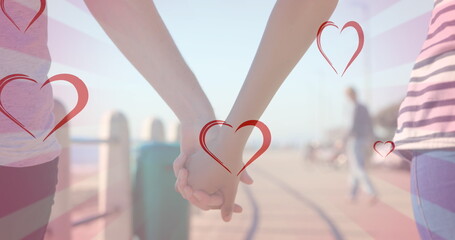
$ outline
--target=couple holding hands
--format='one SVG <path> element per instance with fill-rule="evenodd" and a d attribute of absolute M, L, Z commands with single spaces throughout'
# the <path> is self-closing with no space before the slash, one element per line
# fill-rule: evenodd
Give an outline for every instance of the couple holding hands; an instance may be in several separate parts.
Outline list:
<path fill-rule="evenodd" d="M 223 220 L 230 221 L 233 212 L 241 212 L 242 208 L 234 203 L 239 181 L 249 184 L 253 182 L 245 170 L 239 177 L 228 172 L 216 163 L 199 145 L 199 132 L 207 123 L 216 119 L 210 103 L 194 75 L 184 61 L 151 0 L 124 1 L 100 0 L 85 0 L 92 13 L 116 45 L 160 95 L 181 121 L 181 154 L 174 162 L 174 172 L 177 178 L 176 189 L 183 197 L 201 209 L 220 209 Z M 394 141 L 399 152 L 411 161 L 411 192 L 415 219 L 422 239 L 455 239 L 455 219 L 453 199 L 455 195 L 455 100 L 453 96 L 455 73 L 454 69 L 455 51 L 454 18 L 455 0 L 434 0 L 434 5 L 426 39 L 412 72 L 406 97 L 401 105 L 397 122 L 398 126 Z M 226 120 L 231 126 L 238 126 L 245 121 L 259 119 L 283 82 L 316 38 L 319 27 L 330 18 L 337 5 L 337 0 L 278 0 L 270 16 L 260 44 L 240 92 Z M 242 153 L 251 131 L 241 131 L 233 137 L 232 130 L 228 128 L 213 128 L 206 139 L 211 148 L 234 174 L 243 167 Z"/>
<path fill-rule="evenodd" d="M 186 199 L 203 210 L 220 209 L 223 220 L 230 221 L 233 213 L 243 211 L 235 202 L 239 181 L 250 185 L 253 181 L 244 170 L 240 176 L 231 174 L 216 163 L 199 145 L 199 132 L 207 123 L 217 119 L 210 103 L 194 75 L 182 57 L 158 12 L 152 0 L 84 0 L 90 11 L 118 48 L 160 95 L 181 121 L 181 153 L 174 163 L 174 172 L 177 178 L 175 189 Z M 406 149 L 405 155 L 412 160 L 411 183 L 414 212 L 422 239 L 453 239 L 455 218 L 453 211 L 455 151 L 455 98 L 453 100 L 455 47 L 453 23 L 455 7 L 455 0 L 435 0 L 432 18 L 427 38 L 414 68 L 406 97 L 399 112 L 397 133 L 394 140 L 398 149 Z M 43 239 L 50 214 L 57 183 L 59 147 L 55 137 L 51 136 L 44 142 L 31 138 L 6 117 L 0 114 L 0 187 L 2 194 L 0 205 L 0 239 Z M 321 24 L 328 20 L 336 7 L 338 0 L 278 0 L 270 16 L 260 44 L 240 92 L 226 120 L 231 126 L 238 126 L 245 121 L 259 119 L 281 85 L 308 49 L 316 37 Z M 30 26 L 29 19 L 37 12 L 33 12 L 35 1 L 23 0 L 0 1 L 3 11 L 8 10 L 8 15 L 0 14 L 0 72 L 2 76 L 21 73 L 36 79 L 37 83 L 45 83 L 51 62 L 47 41 L 47 12 L 44 0 L 36 1 L 43 14 Z M 52 111 L 53 96 L 50 88 L 43 89 L 37 96 L 35 86 L 18 81 L 8 85 L 8 93 L 2 99 L 8 109 L 33 131 L 38 140 L 48 133 L 54 121 Z M 206 137 L 209 146 L 234 174 L 243 167 L 242 154 L 251 130 L 241 131 L 234 136 L 230 128 L 213 128 Z M 13 215 L 31 205 L 35 206 L 29 214 Z M 23 230 L 30 226 L 31 231 Z"/>
<path fill-rule="evenodd" d="M 116 45 L 150 83 L 173 111 L 181 122 L 181 153 L 174 163 L 174 172 L 177 178 L 175 188 L 183 197 L 201 209 L 221 209 L 221 215 L 224 221 L 230 221 L 233 212 L 242 212 L 242 207 L 234 202 L 239 182 L 250 184 L 254 182 L 245 170 L 239 176 L 235 174 L 243 167 L 242 154 L 251 130 L 241 131 L 234 136 L 230 128 L 212 128 L 206 138 L 208 145 L 234 174 L 231 174 L 213 160 L 199 145 L 199 131 L 209 122 L 217 119 L 210 103 L 194 75 L 183 59 L 152 1 L 148 0 L 132 1 L 120 1 L 113 4 L 110 0 L 100 0 L 94 1 L 86 0 L 89 9 Z M 329 19 L 337 4 L 337 0 L 278 0 L 271 14 L 258 50 L 242 88 L 226 120 L 231 126 L 238 126 L 245 121 L 260 118 L 276 92 L 315 39 L 320 25 Z M 105 6 L 110 6 L 110 12 L 104 10 Z"/>

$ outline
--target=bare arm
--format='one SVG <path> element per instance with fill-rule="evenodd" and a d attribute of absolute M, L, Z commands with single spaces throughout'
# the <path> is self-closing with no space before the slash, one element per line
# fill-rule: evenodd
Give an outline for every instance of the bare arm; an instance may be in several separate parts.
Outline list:
<path fill-rule="evenodd" d="M 215 119 L 212 107 L 196 78 L 183 59 L 159 14 L 152 0 L 84 0 L 91 12 L 111 39 L 125 56 L 154 88 L 173 111 L 181 122 L 181 151 L 179 156 L 174 162 L 174 170 L 176 177 L 183 166 L 188 155 L 199 147 L 198 140 L 198 133 L 204 124 Z M 218 196 L 210 196 L 203 194 L 204 200 L 195 199 L 193 195 L 185 196 L 183 191 L 179 192 L 192 203 L 202 209 L 208 209 L 215 206 L 219 206 L 224 200 Z M 242 180 L 248 182 L 253 181 L 246 175 Z"/>
<path fill-rule="evenodd" d="M 259 119 L 281 85 L 312 43 L 317 35 L 317 31 L 321 24 L 329 19 L 337 4 L 337 0 L 278 0 L 269 19 L 267 26 L 257 53 L 242 88 L 232 109 L 227 119 L 228 122 L 236 126 L 245 121 Z M 251 132 L 244 132 L 241 141 L 236 136 L 235 142 L 244 146 Z"/>
<path fill-rule="evenodd" d="M 126 57 L 155 89 L 170 107 L 182 123 L 194 124 L 196 122 L 206 122 L 214 119 L 213 109 L 194 75 L 187 65 L 182 57 L 161 18 L 152 0 L 85 0 L 88 7 L 107 34 Z"/>

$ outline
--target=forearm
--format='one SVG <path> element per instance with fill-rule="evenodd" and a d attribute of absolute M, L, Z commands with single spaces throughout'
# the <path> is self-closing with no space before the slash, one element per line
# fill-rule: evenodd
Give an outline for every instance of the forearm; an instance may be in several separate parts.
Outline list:
<path fill-rule="evenodd" d="M 244 84 L 234 105 L 226 121 L 236 126 L 242 122 L 248 120 L 256 120 L 260 118 L 278 89 L 315 39 L 319 26 L 330 17 L 337 4 L 337 0 L 279 0 L 275 6 L 270 17 L 264 34 L 258 50 Z M 245 145 L 251 131 L 241 131 L 240 142 L 236 134 L 236 144 Z"/>
<path fill-rule="evenodd" d="M 170 107 L 181 121 L 195 121 L 199 118 L 214 118 L 213 110 L 207 98 L 194 75 L 185 62 L 151 0 L 85 0 L 88 7 L 108 35 L 126 57 L 155 89 Z"/>

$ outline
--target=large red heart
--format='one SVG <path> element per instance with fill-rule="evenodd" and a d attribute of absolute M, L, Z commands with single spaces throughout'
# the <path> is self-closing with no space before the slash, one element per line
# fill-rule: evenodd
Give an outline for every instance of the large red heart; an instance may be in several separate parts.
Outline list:
<path fill-rule="evenodd" d="M 381 141 L 376 141 L 373 146 L 373 148 L 376 152 L 377 153 L 381 156 L 385 158 L 386 157 L 391 153 L 394 151 L 395 147 L 395 146 L 394 142 L 390 141 L 386 141 L 385 143 Z M 377 144 L 381 143 L 385 146 L 386 144 L 390 144 L 391 145 L 390 149 L 387 153 L 383 155 L 381 152 L 384 152 L 377 149 Z M 382 148 L 381 150 L 383 150 Z"/>
<path fill-rule="evenodd" d="M 364 33 L 362 28 L 358 23 L 354 21 L 350 21 L 345 24 L 342 29 L 340 33 L 347 28 L 351 27 L 355 29 L 357 32 L 359 40 L 358 42 L 358 46 L 356 50 L 345 68 L 342 75 L 342 77 L 353 62 L 358 56 L 363 48 L 364 44 Z M 330 21 L 325 21 L 320 27 L 317 34 L 317 45 L 319 50 L 323 56 L 330 65 L 334 71 L 338 74 L 337 70 L 334 67 L 332 63 L 322 49 L 321 38 L 322 33 L 326 27 L 331 26 L 338 28 L 338 26 L 334 24 L 334 23 Z"/>
<path fill-rule="evenodd" d="M 25 30 L 23 31 L 25 32 L 30 28 L 37 19 L 41 16 L 44 11 L 46 7 L 46 0 L 40 0 L 40 7 L 35 15 L 29 23 Z M 16 28 L 20 31 L 22 30 L 20 28 L 13 19 L 7 12 L 5 6 L 5 0 L 0 0 L 0 5 L 1 9 L 4 14 L 9 20 L 12 24 L 13 23 Z"/>
<path fill-rule="evenodd" d="M 249 166 L 253 162 L 267 150 L 271 143 L 271 135 L 270 131 L 267 126 L 263 123 L 259 121 L 255 120 L 250 120 L 242 123 L 235 131 L 236 133 L 240 129 L 247 126 L 253 126 L 258 128 L 261 132 L 263 136 L 263 143 L 261 147 L 250 159 L 237 174 L 237 176 Z M 215 120 L 206 124 L 202 129 L 199 136 L 200 144 L 204 150 L 206 152 L 216 161 L 222 166 L 230 173 L 232 172 L 225 166 L 222 161 L 209 150 L 205 141 L 205 137 L 209 129 L 217 125 L 223 125 L 228 127 L 233 128 L 232 126 L 224 121 L 219 120 Z"/>
<path fill-rule="evenodd" d="M 86 86 L 82 80 L 73 75 L 67 74 L 60 74 L 48 79 L 48 80 L 42 84 L 41 89 L 50 83 L 58 80 L 65 81 L 73 85 L 77 91 L 78 99 L 76 105 L 64 118 L 59 121 L 43 140 L 44 141 L 53 133 L 61 127 L 68 122 L 74 117 L 81 112 L 86 105 L 88 101 L 88 90 Z M 9 83 L 15 80 L 25 80 L 37 83 L 37 81 L 24 74 L 13 74 L 7 76 L 0 80 L 0 112 L 2 113 L 33 137 L 36 138 L 32 132 L 27 129 L 24 125 L 13 116 L 5 109 L 1 100 L 1 94 L 5 86 Z"/>

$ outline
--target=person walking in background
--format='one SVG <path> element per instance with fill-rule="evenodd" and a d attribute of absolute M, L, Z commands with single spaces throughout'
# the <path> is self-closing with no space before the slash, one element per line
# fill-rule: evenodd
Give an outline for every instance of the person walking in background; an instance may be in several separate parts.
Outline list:
<path fill-rule="evenodd" d="M 455 192 L 455 99 L 454 95 L 455 79 L 455 0 L 435 0 L 434 7 L 428 30 L 428 35 L 414 66 L 408 86 L 406 97 L 400 107 L 397 123 L 397 128 L 394 139 L 397 151 L 411 162 L 411 192 L 414 215 L 417 224 L 421 239 L 454 239 L 455 233 L 455 204 L 454 200 Z"/>
<path fill-rule="evenodd" d="M 377 200 L 377 194 L 365 170 L 365 161 L 369 158 L 372 139 L 374 135 L 371 118 L 367 108 L 358 102 L 356 91 L 352 87 L 346 88 L 346 94 L 348 98 L 354 105 L 352 124 L 347 136 L 346 148 L 348 159 L 350 175 L 350 183 L 351 185 L 349 198 L 351 202 L 355 201 L 357 196 L 359 185 L 363 184 L 365 191 L 371 196 L 371 203 L 375 203 Z"/>

